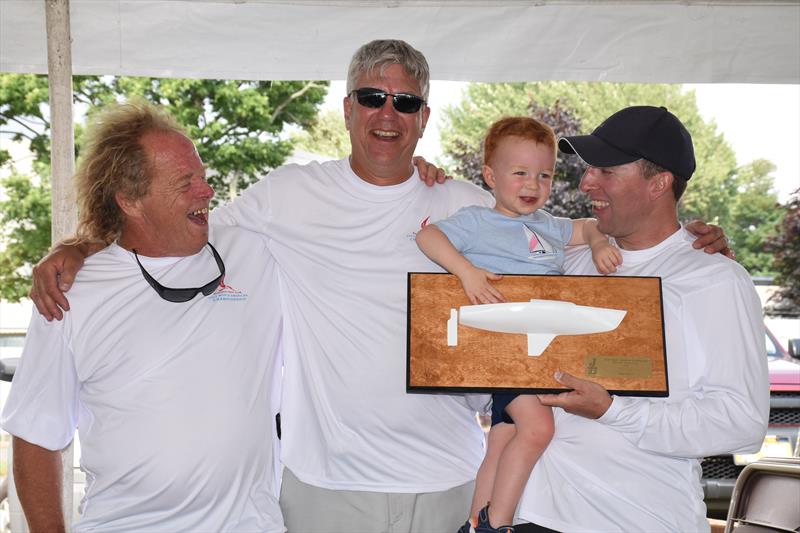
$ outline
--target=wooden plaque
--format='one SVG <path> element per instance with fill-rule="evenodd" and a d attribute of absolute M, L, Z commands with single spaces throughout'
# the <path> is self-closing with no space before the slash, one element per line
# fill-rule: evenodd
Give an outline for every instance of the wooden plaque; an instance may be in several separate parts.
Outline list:
<path fill-rule="evenodd" d="M 667 397 L 668 388 L 660 277 L 508 275 L 494 284 L 503 294 L 508 302 L 528 302 L 532 299 L 567 301 L 582 306 L 627 310 L 626 315 L 616 329 L 602 333 L 557 336 L 539 356 L 529 356 L 527 336 L 523 334 L 502 333 L 458 325 L 458 346 L 447 346 L 447 324 L 451 309 L 470 304 L 457 277 L 450 274 L 408 273 L 407 391 L 412 392 L 524 392 L 531 393 L 562 392 L 566 389 L 552 377 L 557 369 L 600 383 L 611 393 L 621 395 Z"/>

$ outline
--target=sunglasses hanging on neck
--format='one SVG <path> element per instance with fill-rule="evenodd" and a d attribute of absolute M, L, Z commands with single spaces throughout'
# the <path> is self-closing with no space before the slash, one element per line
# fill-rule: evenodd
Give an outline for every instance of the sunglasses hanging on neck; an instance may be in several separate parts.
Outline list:
<path fill-rule="evenodd" d="M 136 249 L 132 250 L 137 263 L 140 268 L 144 278 L 162 299 L 175 303 L 182 303 L 193 299 L 196 294 L 200 292 L 205 296 L 212 294 L 219 285 L 225 274 L 225 266 L 221 257 L 213 246 L 207 242 L 208 247 L 210 248 L 220 272 L 219 276 L 202 286 L 195 288 L 171 288 L 162 285 L 157 281 L 148 273 L 139 260 Z"/>

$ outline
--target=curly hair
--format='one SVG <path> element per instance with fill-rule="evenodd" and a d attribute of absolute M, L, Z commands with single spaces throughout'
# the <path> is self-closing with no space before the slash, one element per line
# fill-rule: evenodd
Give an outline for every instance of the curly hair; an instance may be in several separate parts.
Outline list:
<path fill-rule="evenodd" d="M 140 141 L 145 134 L 154 131 L 173 132 L 185 135 L 185 131 L 172 116 L 158 107 L 143 100 L 134 100 L 127 103 L 108 105 L 92 116 L 85 134 L 82 152 L 75 178 L 79 212 L 77 238 L 82 241 L 100 241 L 108 245 L 119 237 L 123 226 L 124 214 L 115 200 L 118 193 L 132 201 L 147 195 L 152 177 L 149 158 Z"/>

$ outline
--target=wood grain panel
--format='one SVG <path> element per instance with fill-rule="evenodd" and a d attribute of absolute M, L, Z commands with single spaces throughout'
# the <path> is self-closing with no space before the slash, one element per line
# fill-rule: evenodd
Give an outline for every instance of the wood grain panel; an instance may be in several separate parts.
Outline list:
<path fill-rule="evenodd" d="M 502 391 L 551 392 L 566 390 L 551 377 L 558 368 L 580 377 L 596 381 L 615 394 L 643 396 L 667 396 L 668 392 L 660 277 L 508 275 L 495 284 L 509 302 L 537 299 L 570 301 L 578 305 L 628 310 L 627 314 L 617 329 L 606 333 L 557 336 L 539 357 L 527 356 L 527 339 L 525 335 L 492 332 L 459 325 L 458 346 L 447 346 L 446 325 L 451 309 L 469 304 L 457 277 L 449 274 L 408 273 L 408 344 L 407 387 L 409 391 L 449 391 L 498 392 Z M 636 368 L 635 377 L 625 376 L 627 369 Z"/>

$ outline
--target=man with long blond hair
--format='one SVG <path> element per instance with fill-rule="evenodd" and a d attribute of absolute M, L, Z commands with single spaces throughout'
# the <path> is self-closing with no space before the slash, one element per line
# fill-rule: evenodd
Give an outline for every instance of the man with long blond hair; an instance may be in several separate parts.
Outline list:
<path fill-rule="evenodd" d="M 279 307 L 262 305 L 278 293 L 275 265 L 261 237 L 236 228 L 208 228 L 208 205 L 214 193 L 205 178 L 205 168 L 192 142 L 170 116 L 150 104 L 136 102 L 110 106 L 94 117 L 76 177 L 80 215 L 77 241 L 107 245 L 87 260 L 69 295 L 76 307 L 61 322 L 49 322 L 34 312 L 26 344 L 2 418 L 3 428 L 14 436 L 14 473 L 18 493 L 32 531 L 63 531 L 60 450 L 69 444 L 77 427 L 81 438 L 81 467 L 88 477 L 79 520 L 71 527 L 75 531 L 285 531 L 277 500 L 272 448 L 277 345 L 280 325 Z M 254 316 L 258 316 L 258 327 L 250 327 Z"/>
<path fill-rule="evenodd" d="M 298 532 L 339 533 L 346 531 L 442 532 L 457 526 L 468 513 L 474 477 L 483 454 L 483 434 L 475 420 L 475 411 L 486 403 L 459 395 L 407 395 L 405 385 L 406 272 L 436 269 L 415 246 L 415 234 L 425 225 L 453 214 L 461 206 L 494 203 L 490 195 L 462 181 L 450 180 L 445 185 L 429 188 L 419 181 L 412 155 L 428 121 L 429 68 L 423 54 L 402 40 L 374 40 L 358 48 L 351 61 L 342 105 L 351 144 L 351 155 L 341 160 L 277 168 L 212 217 L 216 223 L 238 226 L 265 236 L 279 268 L 284 334 L 281 344 L 285 358 L 281 403 L 283 475 L 280 501 L 288 529 Z M 39 265 L 32 295 L 38 309 L 50 319 L 65 316 L 62 310 L 77 309 L 72 292 L 65 298 L 72 276 L 83 258 L 62 246 Z M 258 320 L 267 323 L 270 314 L 261 312 Z"/>

